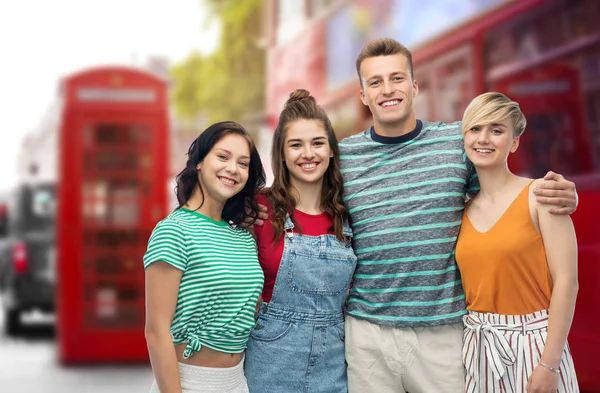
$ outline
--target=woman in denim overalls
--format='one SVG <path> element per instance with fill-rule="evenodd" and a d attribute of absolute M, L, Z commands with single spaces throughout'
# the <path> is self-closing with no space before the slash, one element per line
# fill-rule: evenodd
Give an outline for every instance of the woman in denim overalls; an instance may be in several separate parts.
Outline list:
<path fill-rule="evenodd" d="M 347 221 L 347 212 L 343 205 L 342 177 L 339 168 L 339 151 L 330 121 L 306 90 L 296 90 L 290 97 L 281 115 L 273 140 L 272 160 L 275 179 L 272 187 L 259 196 L 258 202 L 268 207 L 269 218 L 263 227 L 256 227 L 259 258 L 265 274 L 264 302 L 259 306 L 256 325 L 251 333 L 247 348 L 245 368 L 250 393 L 272 392 L 277 393 L 347 393 L 347 379 L 344 352 L 344 305 L 357 260 L 351 245 L 352 233 Z"/>

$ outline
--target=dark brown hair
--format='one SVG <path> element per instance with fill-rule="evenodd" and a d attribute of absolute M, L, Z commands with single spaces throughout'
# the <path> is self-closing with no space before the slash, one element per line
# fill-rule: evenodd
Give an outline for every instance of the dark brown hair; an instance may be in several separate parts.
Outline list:
<path fill-rule="evenodd" d="M 192 195 L 197 185 L 202 196 L 203 202 L 196 210 L 204 204 L 204 192 L 198 178 L 197 166 L 207 155 L 215 145 L 224 137 L 231 134 L 243 136 L 248 143 L 250 154 L 249 174 L 248 179 L 243 189 L 227 201 L 223 209 L 222 218 L 226 221 L 238 225 L 245 221 L 254 222 L 258 216 L 258 204 L 256 200 L 256 194 L 265 184 L 266 177 L 258 151 L 252 138 L 242 126 L 234 122 L 226 121 L 213 124 L 204 131 L 192 142 L 187 153 L 188 157 L 185 168 L 176 176 L 176 183 L 175 192 L 178 202 L 178 209 L 185 205 Z"/>
<path fill-rule="evenodd" d="M 273 219 L 274 235 L 276 242 L 283 235 L 285 222 L 288 212 L 295 226 L 298 227 L 298 223 L 294 220 L 293 212 L 298 201 L 291 192 L 292 187 L 289 172 L 284 160 L 284 145 L 287 130 L 290 124 L 301 119 L 308 120 L 317 120 L 323 123 L 333 157 L 330 158 L 329 166 L 323 178 L 321 197 L 321 209 L 332 216 L 334 220 L 333 231 L 338 239 L 343 240 L 343 224 L 348 215 L 347 211 L 343 203 L 343 179 L 340 168 L 339 148 L 333 128 L 326 113 L 316 102 L 307 90 L 299 89 L 291 93 L 280 115 L 278 124 L 274 133 L 271 154 L 274 179 L 272 187 L 265 191 L 273 206 Z"/>
<path fill-rule="evenodd" d="M 384 38 L 371 41 L 363 48 L 356 60 L 356 68 L 361 85 L 362 87 L 362 78 L 360 68 L 363 61 L 368 58 L 382 56 L 387 56 L 401 54 L 406 57 L 409 67 L 411 79 L 414 79 L 412 59 L 412 54 L 409 49 L 394 39 L 388 38 Z"/>

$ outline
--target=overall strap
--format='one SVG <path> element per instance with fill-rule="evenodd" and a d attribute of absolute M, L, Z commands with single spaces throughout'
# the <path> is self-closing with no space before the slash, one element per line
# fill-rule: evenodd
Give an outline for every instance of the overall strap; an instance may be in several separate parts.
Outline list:
<path fill-rule="evenodd" d="M 291 219 L 289 214 L 287 214 L 286 219 L 284 225 L 284 231 L 286 232 L 286 236 L 291 238 L 293 235 L 294 224 L 293 223 Z"/>

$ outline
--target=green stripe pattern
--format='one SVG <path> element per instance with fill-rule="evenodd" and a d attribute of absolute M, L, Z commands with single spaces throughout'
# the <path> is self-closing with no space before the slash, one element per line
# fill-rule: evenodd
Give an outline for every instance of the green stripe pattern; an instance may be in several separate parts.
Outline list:
<path fill-rule="evenodd" d="M 257 301 L 263 286 L 264 276 L 258 261 L 255 240 L 248 231 L 230 226 L 224 221 L 217 221 L 196 212 L 185 209 L 178 209 L 157 224 L 149 240 L 148 247 L 143 260 L 145 269 L 157 261 L 163 261 L 182 271 L 183 275 L 181 279 L 174 318 L 170 329 L 174 344 L 187 343 L 195 352 L 203 346 L 226 353 L 239 353 L 245 349 L 249 334 L 254 325 L 254 314 Z"/>

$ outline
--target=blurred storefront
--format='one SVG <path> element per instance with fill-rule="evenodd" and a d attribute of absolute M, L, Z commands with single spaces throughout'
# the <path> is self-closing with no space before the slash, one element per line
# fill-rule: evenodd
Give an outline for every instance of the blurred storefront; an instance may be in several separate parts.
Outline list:
<path fill-rule="evenodd" d="M 371 125 L 371 115 L 360 99 L 355 60 L 365 43 L 374 38 L 389 37 L 396 39 L 411 49 L 420 93 L 414 102 L 417 117 L 425 120 L 449 122 L 459 120 L 471 99 L 486 91 L 501 91 L 520 102 L 529 124 L 518 152 L 512 160 L 511 169 L 523 175 L 538 177 L 550 170 L 561 173 L 576 182 L 580 198 L 579 210 L 573 216 L 579 239 L 580 289 L 577 310 L 570 339 L 582 388 L 600 388 L 594 376 L 600 372 L 593 356 L 600 347 L 600 336 L 592 330 L 595 306 L 600 299 L 595 290 L 600 273 L 596 263 L 600 258 L 600 244 L 595 229 L 600 216 L 596 208 L 600 201 L 600 26 L 600 2 L 592 0 L 267 0 L 268 6 L 268 60 L 267 111 L 271 130 L 275 125 L 279 113 L 290 92 L 297 88 L 308 89 L 329 112 L 339 138 L 358 132 Z"/>
<path fill-rule="evenodd" d="M 593 0 L 566 1 L 562 0 L 455 0 L 433 1 L 397 0 L 268 0 L 268 95 L 267 110 L 270 125 L 274 126 L 279 113 L 290 92 L 299 87 L 309 90 L 329 112 L 340 138 L 369 126 L 370 114 L 359 100 L 355 58 L 367 41 L 379 37 L 392 37 L 407 45 L 413 52 L 415 75 L 421 92 L 414 102 L 418 117 L 427 120 L 454 121 L 460 119 L 466 106 L 474 96 L 489 90 L 501 90 L 521 103 L 531 123 L 528 151 L 532 155 L 518 164 L 519 170 L 538 176 L 550 168 L 568 175 L 587 173 L 600 169 L 600 38 L 600 4 Z"/>

